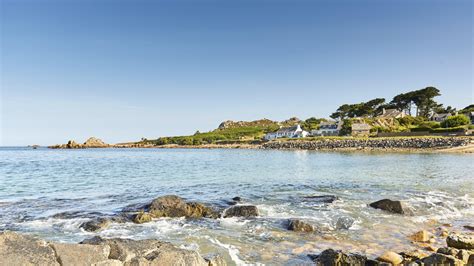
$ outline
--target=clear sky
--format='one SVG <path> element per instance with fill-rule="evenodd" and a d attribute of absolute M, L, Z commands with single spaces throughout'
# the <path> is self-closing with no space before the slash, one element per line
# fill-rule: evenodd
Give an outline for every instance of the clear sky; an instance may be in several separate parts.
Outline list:
<path fill-rule="evenodd" d="M 190 0 L 161 1 L 79 0 L 48 1 L 36 0 L 1 0 L 1 145 L 54 144 L 73 139 L 82 142 L 89 136 L 96 136 L 109 143 L 170 135 L 182 135 L 215 129 L 222 120 L 253 120 L 263 118 L 282 120 L 295 116 L 304 119 L 312 116 L 327 117 L 341 104 L 362 102 L 377 97 L 391 98 L 399 93 L 431 86 L 439 88 L 443 94 L 437 101 L 460 109 L 473 102 L 473 0 L 438 1 L 402 0 L 341 1 L 263 0 L 208 1 Z"/>

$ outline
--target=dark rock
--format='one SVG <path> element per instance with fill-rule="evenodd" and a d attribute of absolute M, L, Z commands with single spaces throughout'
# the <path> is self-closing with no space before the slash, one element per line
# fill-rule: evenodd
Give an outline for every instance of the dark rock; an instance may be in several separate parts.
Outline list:
<path fill-rule="evenodd" d="M 257 207 L 252 205 L 237 205 L 229 208 L 224 211 L 224 215 L 223 216 L 224 218 L 231 217 L 254 217 L 259 215 L 259 213 Z"/>
<path fill-rule="evenodd" d="M 350 217 L 339 217 L 337 220 L 335 227 L 336 229 L 341 230 L 339 229 L 344 229 L 346 230 L 350 228 L 354 223 L 354 219 Z"/>
<path fill-rule="evenodd" d="M 142 212 L 138 212 L 140 213 L 135 214 L 132 219 L 134 223 L 140 224 L 145 223 L 152 221 L 152 218 L 150 214 L 148 213 Z"/>
<path fill-rule="evenodd" d="M 448 236 L 446 240 L 448 247 L 451 247 L 459 249 L 474 249 L 474 235 L 466 235 L 452 234 Z"/>
<path fill-rule="evenodd" d="M 357 254 L 346 254 L 339 250 L 328 249 L 317 255 L 311 255 L 309 256 L 317 266 L 338 266 L 343 265 L 358 266 L 364 266 L 367 261 L 367 257 Z"/>
<path fill-rule="evenodd" d="M 474 225 L 464 225 L 464 228 L 469 230 L 474 231 Z"/>
<path fill-rule="evenodd" d="M 332 203 L 337 200 L 338 200 L 338 197 L 333 195 L 315 195 L 313 196 L 305 196 L 302 198 L 306 201 L 310 200 L 318 203 Z"/>
<path fill-rule="evenodd" d="M 422 259 L 421 262 L 425 264 L 422 265 L 447 265 L 460 266 L 465 265 L 462 261 L 452 256 L 438 253 L 433 253 L 433 254 L 429 256 Z"/>
<path fill-rule="evenodd" d="M 86 231 L 90 232 L 94 232 L 102 230 L 106 228 L 110 225 L 110 219 L 106 218 L 96 218 L 89 221 L 85 222 L 80 225 L 80 228 L 84 229 Z"/>
<path fill-rule="evenodd" d="M 241 202 L 242 200 L 242 198 L 240 197 L 235 197 L 231 199 L 235 202 Z"/>
<path fill-rule="evenodd" d="M 315 231 L 315 227 L 312 225 L 303 221 L 296 219 L 291 219 L 293 220 L 289 220 L 287 229 L 292 231 L 301 232 L 313 232 Z"/>
<path fill-rule="evenodd" d="M 388 212 L 400 214 L 404 214 L 407 212 L 406 211 L 401 201 L 393 201 L 389 199 L 383 199 L 369 204 L 369 206 L 376 209 L 380 209 Z"/>
<path fill-rule="evenodd" d="M 218 214 L 210 208 L 203 205 L 204 204 L 193 202 L 187 203 L 181 198 L 177 196 L 173 195 L 169 195 L 160 197 L 152 201 L 150 205 L 148 206 L 148 210 L 151 216 L 156 218 L 161 217 L 177 217 L 200 218 L 202 217 L 217 218 Z"/>

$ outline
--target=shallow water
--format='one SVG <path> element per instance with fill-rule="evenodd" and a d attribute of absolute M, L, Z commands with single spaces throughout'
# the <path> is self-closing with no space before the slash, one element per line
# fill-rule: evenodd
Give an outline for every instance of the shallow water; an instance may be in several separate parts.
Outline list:
<path fill-rule="evenodd" d="M 146 203 L 161 195 L 175 194 L 190 200 L 222 207 L 233 197 L 241 196 L 245 203 L 257 205 L 262 216 L 255 219 L 238 219 L 234 218 L 189 220 L 183 219 L 157 219 L 148 224 L 116 223 L 98 234 L 105 237 L 124 237 L 136 239 L 156 238 L 174 243 L 181 247 L 198 250 L 202 254 L 218 251 L 230 264 L 299 264 L 309 262 L 305 254 L 316 253 L 328 247 L 361 252 L 373 257 L 388 249 L 400 252 L 414 247 L 406 237 L 419 229 L 429 229 L 441 223 L 452 223 L 455 230 L 462 230 L 462 226 L 474 220 L 474 156 L 463 154 L 351 153 L 260 150 L 107 149 L 61 150 L 14 148 L 0 148 L 0 230 L 12 230 L 26 232 L 54 241 L 77 242 L 95 235 L 84 231 L 78 226 L 89 217 L 119 213 L 126 205 Z M 383 198 L 400 199 L 408 202 L 414 212 L 413 216 L 393 215 L 369 208 L 366 204 Z M 312 234 L 303 234 L 286 231 L 285 226 L 288 218 L 302 218 L 315 224 L 320 232 Z M 327 205 L 304 197 L 315 195 L 335 195 L 340 199 Z M 350 227 L 344 230 L 342 223 Z"/>

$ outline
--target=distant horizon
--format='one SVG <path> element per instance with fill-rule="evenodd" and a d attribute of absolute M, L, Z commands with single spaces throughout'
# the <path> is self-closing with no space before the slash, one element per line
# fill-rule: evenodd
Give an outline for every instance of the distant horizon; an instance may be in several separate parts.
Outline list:
<path fill-rule="evenodd" d="M 303 120 L 311 117 L 326 118 L 342 104 L 358 103 L 379 97 L 389 101 L 397 94 L 430 86 L 440 89 L 442 95 L 435 99 L 440 103 L 460 109 L 474 103 L 473 70 L 473 2 L 467 0 L 443 1 L 377 1 L 371 0 L 353 1 L 253 1 L 223 2 L 211 0 L 193 1 L 116 1 L 0 0 L 1 28 L 0 65 L 0 146 L 52 145 L 74 140 L 80 143 L 93 136 L 110 144 L 169 136 L 186 135 L 215 129 L 223 120 L 250 121 L 266 118 L 278 122 L 295 116 Z"/>

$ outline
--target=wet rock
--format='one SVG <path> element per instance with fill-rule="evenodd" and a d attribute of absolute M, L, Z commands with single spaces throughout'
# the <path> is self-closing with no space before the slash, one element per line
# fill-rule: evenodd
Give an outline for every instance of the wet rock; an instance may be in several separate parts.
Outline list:
<path fill-rule="evenodd" d="M 315 227 L 312 225 L 303 221 L 297 219 L 293 219 L 288 221 L 288 225 L 287 229 L 292 231 L 301 232 L 313 232 L 315 231 Z"/>
<path fill-rule="evenodd" d="M 369 206 L 376 209 L 380 209 L 388 212 L 400 214 L 404 214 L 406 213 L 406 209 L 402 203 L 401 201 L 393 201 L 389 199 L 383 199 L 369 204 Z"/>
<path fill-rule="evenodd" d="M 337 220 L 335 227 L 335 228 L 339 230 L 343 229 L 346 230 L 350 228 L 354 223 L 354 219 L 350 217 L 339 217 Z"/>
<path fill-rule="evenodd" d="M 136 240 L 115 238 L 111 239 L 104 239 L 100 237 L 95 237 L 83 241 L 82 244 L 99 245 L 106 245 L 110 247 L 109 259 L 118 260 L 127 264 L 134 265 L 180 265 L 203 266 L 209 265 L 196 251 L 186 250 L 178 248 L 168 243 L 150 239 L 146 240 Z"/>
<path fill-rule="evenodd" d="M 346 254 L 339 250 L 328 249 L 317 255 L 309 255 L 312 261 L 318 266 L 340 265 L 363 266 L 367 263 L 367 257 L 357 254 Z"/>
<path fill-rule="evenodd" d="M 465 265 L 464 262 L 452 256 L 438 253 L 433 253 L 433 254 L 427 257 L 422 259 L 421 262 L 425 265 L 441 265 L 460 266 Z"/>
<path fill-rule="evenodd" d="M 395 252 L 387 251 L 377 258 L 378 261 L 386 262 L 395 265 L 401 264 L 403 261 L 403 257 Z"/>
<path fill-rule="evenodd" d="M 92 265 L 96 263 L 104 263 L 108 261 L 108 256 L 110 251 L 110 247 L 105 245 L 84 245 L 72 244 L 58 243 L 54 243 L 50 245 L 55 251 L 58 261 L 60 261 L 62 265 Z"/>
<path fill-rule="evenodd" d="M 140 224 L 145 223 L 152 221 L 152 218 L 150 214 L 148 213 L 142 212 L 138 212 L 140 213 L 135 214 L 132 219 L 134 223 Z"/>
<path fill-rule="evenodd" d="M 452 234 L 448 236 L 446 240 L 448 247 L 451 247 L 461 249 L 474 249 L 474 235 L 464 235 L 456 234 Z"/>
<path fill-rule="evenodd" d="M 223 257 L 218 254 L 211 254 L 213 255 L 208 255 L 204 257 L 205 261 L 207 262 L 209 266 L 225 266 L 227 265 Z"/>
<path fill-rule="evenodd" d="M 410 236 L 410 239 L 416 242 L 428 242 L 430 239 L 427 231 L 426 230 L 422 230 Z"/>
<path fill-rule="evenodd" d="M 96 218 L 81 224 L 80 227 L 86 231 L 91 232 L 96 232 L 102 230 L 106 228 L 110 225 L 110 219 L 100 217 L 102 218 Z"/>
<path fill-rule="evenodd" d="M 240 197 L 236 197 L 232 198 L 232 201 L 237 202 L 241 202 L 242 200 L 242 198 Z"/>
<path fill-rule="evenodd" d="M 310 196 L 305 196 L 302 198 L 306 201 L 313 201 L 319 203 L 332 203 L 337 200 L 338 200 L 338 197 L 334 195 L 312 195 Z"/>
<path fill-rule="evenodd" d="M 177 217 L 200 218 L 202 217 L 217 218 L 218 214 L 211 209 L 212 208 L 207 207 L 202 204 L 193 202 L 191 203 L 187 203 L 181 198 L 177 196 L 173 195 L 168 195 L 157 198 L 148 206 L 149 212 L 151 216 L 156 218 L 161 217 Z"/>
<path fill-rule="evenodd" d="M 473 231 L 474 231 L 474 225 L 464 225 L 463 227 L 466 229 Z"/>
<path fill-rule="evenodd" d="M 223 216 L 224 218 L 231 217 L 255 217 L 259 215 L 259 213 L 257 207 L 253 205 L 237 205 L 229 208 L 224 211 L 224 215 Z"/>
<path fill-rule="evenodd" d="M 418 249 L 416 250 L 405 252 L 399 253 L 404 259 L 404 261 L 414 261 L 419 260 L 423 258 L 428 256 L 429 254 L 421 250 Z"/>
<path fill-rule="evenodd" d="M 25 235 L 18 234 L 13 232 L 6 231 L 0 233 L 0 265 L 60 265 L 56 258 L 54 250 L 44 241 L 35 239 L 35 238 Z"/>

